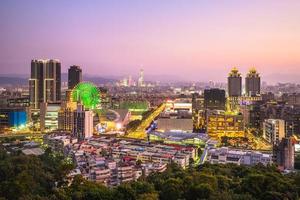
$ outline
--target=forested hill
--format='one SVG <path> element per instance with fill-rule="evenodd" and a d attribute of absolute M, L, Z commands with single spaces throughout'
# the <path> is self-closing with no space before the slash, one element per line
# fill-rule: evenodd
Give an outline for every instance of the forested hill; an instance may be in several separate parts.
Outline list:
<path fill-rule="evenodd" d="M 112 188 L 108 188 L 100 184 L 87 181 L 80 176 L 76 177 L 71 185 L 67 186 L 65 179 L 66 175 L 74 166 L 66 161 L 63 156 L 55 154 L 48 149 L 44 155 L 39 157 L 31 156 L 26 156 L 18 153 L 14 155 L 7 155 L 4 150 L 0 150 L 0 199 L 18 200 L 16 199 L 29 200 L 102 200 L 153 200 L 157 199 L 168 200 L 182 199 L 191 200 L 201 199 L 222 200 L 253 200 L 251 199 L 271 200 L 298 199 L 300 192 L 300 174 L 283 175 L 277 171 L 276 167 L 272 166 L 265 167 L 261 165 L 250 167 L 231 165 L 216 165 L 206 164 L 196 169 L 183 170 L 174 164 L 171 164 L 165 172 L 160 174 L 153 174 L 146 178 L 143 178 L 138 181 Z"/>

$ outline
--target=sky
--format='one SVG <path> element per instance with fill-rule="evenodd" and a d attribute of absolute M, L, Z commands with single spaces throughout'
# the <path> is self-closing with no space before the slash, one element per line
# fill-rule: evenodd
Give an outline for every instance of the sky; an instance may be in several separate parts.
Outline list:
<path fill-rule="evenodd" d="M 255 66 L 260 73 L 264 81 L 300 81 L 300 35 L 300 0 L 254 0 L 248 1 L 238 0 L 114 0 L 23 0 L 0 0 L 0 74 L 30 74 L 30 59 L 47 58 L 60 59 L 64 73 L 70 65 L 80 65 L 85 74 L 101 76 L 137 75 L 140 68 L 144 69 L 146 78 L 155 75 L 162 77 L 172 77 L 179 80 L 202 81 L 214 81 L 225 82 L 227 74 L 233 66 L 237 66 L 244 76 L 250 67 Z"/>

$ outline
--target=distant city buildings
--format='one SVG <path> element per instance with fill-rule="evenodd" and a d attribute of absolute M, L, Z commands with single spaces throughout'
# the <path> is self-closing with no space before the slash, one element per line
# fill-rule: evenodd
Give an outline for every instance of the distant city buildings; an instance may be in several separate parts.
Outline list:
<path fill-rule="evenodd" d="M 144 70 L 142 69 L 141 68 L 138 80 L 138 86 L 141 87 L 145 86 L 144 79 Z"/>
<path fill-rule="evenodd" d="M 118 87 L 119 86 L 126 87 L 133 87 L 135 86 L 140 87 L 144 87 L 149 86 L 147 87 L 152 87 L 155 85 L 153 84 L 146 84 L 144 78 L 144 71 L 142 68 L 139 73 L 139 75 L 136 82 L 135 80 L 134 80 L 131 75 L 128 76 L 124 78 L 117 82 Z"/>

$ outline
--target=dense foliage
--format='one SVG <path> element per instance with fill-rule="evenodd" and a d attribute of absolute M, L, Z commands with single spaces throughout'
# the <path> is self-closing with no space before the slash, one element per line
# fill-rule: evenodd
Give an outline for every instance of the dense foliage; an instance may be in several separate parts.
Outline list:
<path fill-rule="evenodd" d="M 64 178 L 73 165 L 60 155 L 54 154 L 48 150 L 42 157 L 26 156 L 19 153 L 9 155 L 0 150 L 0 199 L 26 199 L 71 200 L 92 200 L 96 199 L 111 200 L 115 199 L 122 200 L 151 200 L 160 199 L 164 200 L 183 199 L 189 200 L 198 199 L 227 199 L 231 200 L 254 199 L 274 200 L 285 199 L 298 199 L 300 192 L 300 174 L 281 175 L 274 166 L 263 167 L 261 164 L 253 167 L 230 165 L 214 165 L 206 164 L 196 169 L 183 170 L 172 163 L 164 173 L 155 173 L 146 178 L 128 184 L 124 184 L 114 188 L 109 188 L 102 185 L 84 180 L 81 176 L 75 177 L 71 186 L 64 182 Z"/>

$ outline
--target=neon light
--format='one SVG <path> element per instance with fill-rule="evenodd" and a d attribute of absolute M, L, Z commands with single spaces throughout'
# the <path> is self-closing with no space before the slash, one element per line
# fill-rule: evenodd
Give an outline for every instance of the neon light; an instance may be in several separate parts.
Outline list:
<path fill-rule="evenodd" d="M 94 84 L 87 82 L 82 82 L 75 86 L 75 88 L 73 89 L 71 97 L 72 97 L 72 101 L 82 103 L 86 108 L 91 109 L 95 109 L 100 103 L 101 102 L 100 97 L 100 93 L 98 89 Z"/>

